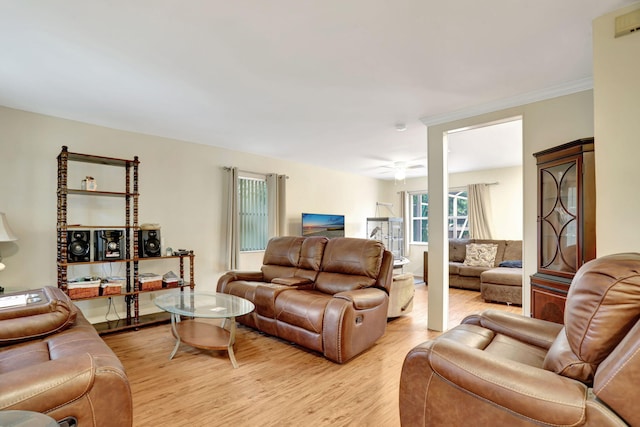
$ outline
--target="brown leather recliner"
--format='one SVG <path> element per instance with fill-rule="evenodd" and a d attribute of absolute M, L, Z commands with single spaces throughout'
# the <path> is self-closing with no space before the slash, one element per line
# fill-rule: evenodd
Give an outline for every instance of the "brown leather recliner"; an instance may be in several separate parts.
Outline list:
<path fill-rule="evenodd" d="M 588 262 L 579 270 L 574 278 L 567 297 L 564 326 L 540 320 L 498 311 L 489 311 L 467 317 L 462 323 L 435 339 L 413 348 L 405 358 L 400 380 L 400 413 L 402 426 L 443 426 L 458 425 L 491 426 L 607 426 L 640 425 L 640 412 L 637 408 L 640 378 L 640 253 L 627 253 L 607 256 Z"/>
<path fill-rule="evenodd" d="M 0 308 L 0 410 L 25 410 L 45 413 L 59 422 L 66 421 L 71 425 L 88 426 L 131 426 L 133 416 L 131 390 L 122 365 L 114 353 L 99 336 L 93 326 L 88 322 L 63 291 L 52 286 L 25 292 L 30 296 L 26 305 Z"/>
<path fill-rule="evenodd" d="M 353 238 L 298 237 L 289 236 L 270 239 L 264 255 L 263 264 L 259 272 L 228 272 L 219 279 L 217 291 L 243 297 L 253 302 L 256 307 L 254 312 L 238 318 L 239 322 L 321 353 L 328 359 L 338 363 L 344 363 L 373 345 L 385 332 L 388 306 L 388 290 L 392 282 L 393 256 L 379 241 Z"/>

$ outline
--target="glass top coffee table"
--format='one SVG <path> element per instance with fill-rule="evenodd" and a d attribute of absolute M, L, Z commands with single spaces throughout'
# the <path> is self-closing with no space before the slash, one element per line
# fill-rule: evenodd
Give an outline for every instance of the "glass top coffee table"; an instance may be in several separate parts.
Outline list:
<path fill-rule="evenodd" d="M 233 350 L 233 346 L 235 342 L 236 324 L 235 318 L 252 312 L 255 307 L 253 303 L 245 299 L 231 295 L 219 293 L 211 293 L 183 291 L 157 295 L 154 301 L 159 308 L 170 313 L 172 331 L 177 341 L 169 359 L 173 358 L 182 342 L 193 347 L 212 350 L 226 350 L 234 368 L 238 367 Z M 216 319 L 223 319 L 221 326 L 196 320 L 199 318 Z M 229 323 L 228 329 L 224 326 Z M 182 319 L 182 315 L 188 319 Z"/>

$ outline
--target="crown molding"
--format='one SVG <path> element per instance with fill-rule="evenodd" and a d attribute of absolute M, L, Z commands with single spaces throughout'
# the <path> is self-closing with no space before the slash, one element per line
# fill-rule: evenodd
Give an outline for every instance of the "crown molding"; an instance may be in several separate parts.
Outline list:
<path fill-rule="evenodd" d="M 445 113 L 424 117 L 419 120 L 426 126 L 431 126 L 441 124 L 514 107 L 588 90 L 593 89 L 593 77 L 586 78 L 554 86 L 540 90 L 530 92 L 463 109 Z"/>

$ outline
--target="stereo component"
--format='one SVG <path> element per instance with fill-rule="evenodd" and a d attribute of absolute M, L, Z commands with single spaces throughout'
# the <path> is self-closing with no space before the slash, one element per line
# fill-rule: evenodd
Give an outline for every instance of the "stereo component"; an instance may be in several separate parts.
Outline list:
<path fill-rule="evenodd" d="M 139 249 L 139 257 L 145 258 L 148 257 L 161 257 L 160 229 L 146 229 L 138 231 L 139 235 L 138 245 Z"/>
<path fill-rule="evenodd" d="M 94 245 L 95 249 L 94 258 L 95 261 L 107 261 L 124 259 L 123 230 L 96 230 L 95 233 Z"/>
<path fill-rule="evenodd" d="M 67 242 L 68 246 L 67 251 L 67 261 L 71 263 L 74 262 L 86 262 L 90 261 L 90 230 L 75 230 L 73 231 L 67 231 Z"/>

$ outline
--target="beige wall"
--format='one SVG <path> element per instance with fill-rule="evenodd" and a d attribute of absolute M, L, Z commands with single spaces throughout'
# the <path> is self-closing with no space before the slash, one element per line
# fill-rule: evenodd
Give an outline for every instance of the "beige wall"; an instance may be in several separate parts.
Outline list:
<path fill-rule="evenodd" d="M 341 213 L 346 214 L 346 235 L 353 237 L 364 237 L 366 232 L 366 218 L 375 212 L 375 201 L 380 200 L 381 181 L 317 167 L 186 142 L 122 131 L 0 107 L 0 156 L 0 211 L 5 212 L 12 228 L 19 238 L 17 242 L 0 244 L 0 251 L 7 268 L 0 273 L 0 284 L 8 291 L 56 284 L 56 197 L 57 157 L 63 144 L 71 151 L 123 158 L 140 157 L 140 222 L 160 223 L 164 243 L 175 248 L 193 249 L 196 254 L 196 282 L 199 289 L 214 290 L 218 278 L 226 269 L 224 262 L 224 179 L 223 166 L 237 166 L 244 170 L 287 174 L 287 221 L 289 234 L 301 234 L 300 217 L 302 212 Z M 81 302 L 83 309 L 93 321 L 101 321 L 106 311 L 104 301 Z M 141 263 L 141 270 L 164 273 L 171 269 L 177 272 L 177 261 L 148 261 Z M 261 265 L 262 252 L 241 260 L 241 269 L 253 269 Z M 88 201 L 95 215 L 108 206 Z M 156 310 L 146 294 L 142 312 Z M 70 183 L 78 181 L 85 175 L 77 173 Z M 97 185 L 106 185 L 107 177 L 100 177 Z M 94 266 L 94 272 L 103 273 L 102 266 Z M 120 304 L 117 311 L 122 315 L 124 309 Z"/>
<path fill-rule="evenodd" d="M 450 174 L 449 179 L 449 188 L 458 188 L 477 183 L 499 183 L 488 187 L 492 206 L 490 220 L 494 238 L 503 239 L 522 240 L 522 166 L 514 167 L 484 170 L 462 173 Z M 383 200 L 394 204 L 394 214 L 400 215 L 400 200 L 399 191 L 427 191 L 427 177 L 408 179 L 404 182 L 386 181 L 387 197 Z M 410 244 L 409 251 L 406 255 L 411 262 L 404 267 L 404 271 L 421 277 L 423 273 L 423 254 L 429 245 L 423 244 Z"/>
<path fill-rule="evenodd" d="M 614 39 L 614 23 L 615 17 L 640 8 L 640 1 L 631 6 L 603 16 L 595 20 L 593 28 L 594 58 L 595 157 L 596 161 L 596 191 L 597 197 L 596 224 L 597 256 L 620 252 L 640 251 L 640 227 L 638 223 L 640 208 L 640 199 L 637 195 L 640 181 L 640 168 L 638 164 L 640 151 L 640 31 Z"/>

